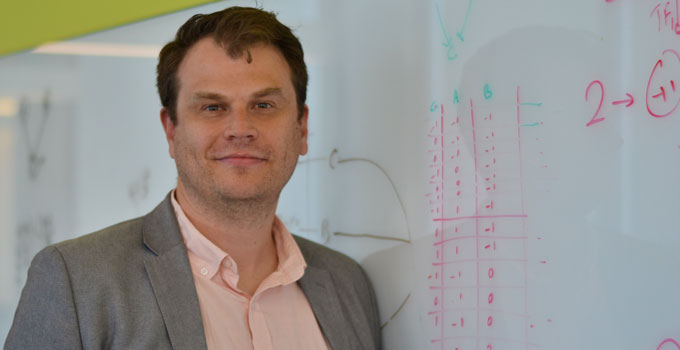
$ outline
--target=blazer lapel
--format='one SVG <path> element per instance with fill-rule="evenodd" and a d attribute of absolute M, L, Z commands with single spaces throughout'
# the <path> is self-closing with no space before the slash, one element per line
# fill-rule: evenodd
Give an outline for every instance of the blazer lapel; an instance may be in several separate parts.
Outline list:
<path fill-rule="evenodd" d="M 144 245 L 155 254 L 145 259 L 145 267 L 162 314 L 171 344 L 174 349 L 207 349 L 198 299 L 187 254 L 170 199 L 170 193 L 164 201 L 160 204 L 145 218 L 143 230 Z"/>
<path fill-rule="evenodd" d="M 308 265 L 303 276 L 298 282 L 310 304 L 323 333 L 332 349 L 357 349 L 361 346 L 356 341 L 356 337 L 350 336 L 354 329 L 347 329 L 348 322 L 337 294 L 337 290 L 328 271 Z"/>

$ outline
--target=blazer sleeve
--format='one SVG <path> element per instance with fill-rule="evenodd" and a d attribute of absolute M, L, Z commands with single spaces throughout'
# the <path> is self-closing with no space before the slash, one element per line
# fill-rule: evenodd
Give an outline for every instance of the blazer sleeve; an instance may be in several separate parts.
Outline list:
<path fill-rule="evenodd" d="M 63 256 L 56 247 L 51 246 L 44 249 L 35 256 L 28 271 L 27 281 L 22 292 L 12 325 L 6 340 L 4 349 L 82 349 L 78 320 L 70 278 Z"/>

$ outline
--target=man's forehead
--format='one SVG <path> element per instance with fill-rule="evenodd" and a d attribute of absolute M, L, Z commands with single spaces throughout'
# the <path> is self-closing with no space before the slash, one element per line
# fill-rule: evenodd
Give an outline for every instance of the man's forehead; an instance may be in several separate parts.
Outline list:
<path fill-rule="evenodd" d="M 280 50 L 274 45 L 263 43 L 259 43 L 249 46 L 248 52 L 252 52 L 252 62 L 247 63 L 243 54 L 238 58 L 231 57 L 223 46 L 212 37 L 205 37 L 191 47 L 181 63 L 176 76 L 176 83 L 178 94 L 195 101 L 207 99 L 225 101 L 236 96 L 254 98 L 268 96 L 279 96 L 287 100 L 294 99 L 296 95 L 291 68 Z M 231 78 L 237 79 L 232 83 Z"/>
<path fill-rule="evenodd" d="M 189 48 L 179 65 L 178 69 L 178 73 L 187 68 L 189 64 L 200 70 L 206 70 L 208 67 L 209 60 L 213 60 L 214 65 L 224 61 L 236 61 L 243 60 L 248 64 L 252 64 L 254 59 L 253 54 L 260 57 L 255 59 L 262 61 L 263 57 L 271 63 L 281 65 L 281 70 L 292 76 L 292 70 L 287 60 L 279 48 L 274 45 L 262 42 L 255 43 L 246 47 L 239 51 L 234 55 L 230 54 L 231 50 L 223 44 L 217 41 L 212 37 L 204 37 Z"/>
<path fill-rule="evenodd" d="M 187 53 L 199 46 L 215 47 L 219 47 L 226 55 L 232 59 L 236 59 L 245 58 L 247 63 L 252 63 L 252 57 L 251 50 L 255 49 L 266 48 L 270 49 L 283 57 L 282 51 L 276 46 L 267 41 L 261 40 L 251 42 L 235 41 L 224 38 L 219 38 L 214 35 L 209 35 L 202 38 L 192 45 L 187 52 Z"/>

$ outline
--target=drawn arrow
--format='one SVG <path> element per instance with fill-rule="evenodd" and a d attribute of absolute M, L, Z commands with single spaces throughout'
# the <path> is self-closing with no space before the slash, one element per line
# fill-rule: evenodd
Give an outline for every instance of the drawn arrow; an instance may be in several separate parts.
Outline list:
<path fill-rule="evenodd" d="M 473 0 L 469 0 L 468 8 L 467 8 L 463 24 L 460 31 L 456 33 L 461 42 L 464 42 L 464 35 L 465 29 L 467 25 L 470 12 L 472 6 Z"/>
<path fill-rule="evenodd" d="M 629 107 L 630 106 L 634 103 L 634 99 L 632 95 L 628 93 L 626 93 L 626 95 L 628 98 L 624 100 L 615 101 L 611 104 L 616 105 L 627 103 L 625 106 L 625 107 Z"/>
<path fill-rule="evenodd" d="M 435 6 L 439 20 L 440 26 L 442 30 L 444 37 L 446 41 L 441 44 L 447 48 L 447 56 L 449 60 L 455 60 L 458 56 L 458 54 L 454 52 L 452 55 L 452 53 L 455 49 L 453 43 L 453 39 L 447 32 L 441 16 L 440 9 L 438 3 L 435 3 Z"/>

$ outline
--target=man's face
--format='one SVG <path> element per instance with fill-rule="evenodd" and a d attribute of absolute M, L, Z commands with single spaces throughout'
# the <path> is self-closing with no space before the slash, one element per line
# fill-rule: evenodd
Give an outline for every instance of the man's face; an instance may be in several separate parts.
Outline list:
<path fill-rule="evenodd" d="M 187 53 L 178 69 L 177 126 L 171 122 L 167 110 L 161 110 L 161 116 L 169 146 L 171 157 L 175 159 L 179 177 L 178 189 L 205 199 L 220 200 L 239 200 L 276 199 L 295 168 L 299 156 L 307 153 L 307 106 L 299 120 L 295 91 L 291 79 L 290 68 L 282 55 L 275 47 L 268 45 L 256 45 L 249 48 L 252 63 L 246 61 L 247 53 L 235 59 L 227 55 L 225 49 L 209 37 L 197 42 Z"/>

